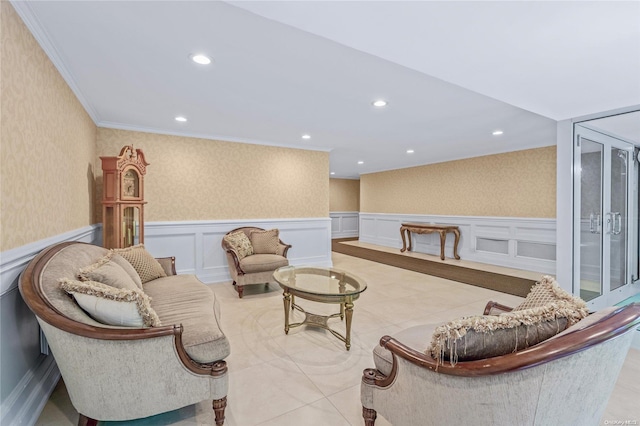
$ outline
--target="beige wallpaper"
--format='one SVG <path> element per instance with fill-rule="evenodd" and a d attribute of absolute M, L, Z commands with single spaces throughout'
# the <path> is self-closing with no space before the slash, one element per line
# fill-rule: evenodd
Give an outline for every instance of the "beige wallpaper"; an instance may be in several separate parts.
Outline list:
<path fill-rule="evenodd" d="M 330 179 L 330 197 L 329 210 L 333 212 L 344 211 L 359 211 L 360 197 L 360 180 L 344 179 Z"/>
<path fill-rule="evenodd" d="M 26 27 L 9 2 L 0 1 L 1 36 L 1 64 L 0 91 L 1 95 L 0 166 L 0 252 L 95 223 L 92 199 L 94 195 L 93 181 L 95 150 L 96 127 L 66 83 Z"/>
<path fill-rule="evenodd" d="M 453 215 L 550 218 L 556 217 L 556 145 L 547 147 L 479 157 L 365 175 L 361 175 L 361 211 L 371 213 L 387 213 Z"/>
<path fill-rule="evenodd" d="M 97 163 L 98 172 L 96 202 L 100 210 L 101 184 L 101 164 L 98 156 L 113 156 L 118 154 L 122 146 L 132 144 L 143 151 L 149 164 L 145 178 L 145 198 L 148 202 L 145 208 L 146 221 L 220 220 L 227 219 L 328 217 L 329 207 L 329 154 L 325 152 L 303 150 L 146 133 L 112 129 L 99 128 L 97 134 Z"/>

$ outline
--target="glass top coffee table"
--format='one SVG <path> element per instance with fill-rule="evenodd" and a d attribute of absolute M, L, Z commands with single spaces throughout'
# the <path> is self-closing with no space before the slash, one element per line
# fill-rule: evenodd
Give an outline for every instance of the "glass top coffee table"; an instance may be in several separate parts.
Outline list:
<path fill-rule="evenodd" d="M 361 279 L 347 272 L 332 268 L 300 267 L 286 266 L 278 269 L 274 272 L 273 277 L 284 291 L 285 334 L 288 334 L 290 328 L 306 325 L 324 328 L 345 343 L 346 349 L 349 350 L 351 346 L 350 336 L 354 302 L 367 287 L 366 283 Z M 317 302 L 339 304 L 340 312 L 327 316 L 308 313 L 295 303 L 295 297 Z M 345 319 L 346 335 L 342 335 L 328 326 L 328 319 L 337 318 Z M 289 313 L 290 309 L 299 311 L 305 314 L 305 319 L 301 322 L 289 324 Z"/>

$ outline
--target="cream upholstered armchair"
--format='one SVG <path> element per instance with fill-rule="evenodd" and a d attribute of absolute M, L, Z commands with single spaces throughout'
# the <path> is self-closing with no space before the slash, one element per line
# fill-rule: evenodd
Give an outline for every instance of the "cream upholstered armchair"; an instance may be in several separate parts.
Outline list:
<path fill-rule="evenodd" d="M 496 425 L 597 425 L 601 419 L 640 320 L 640 303 L 620 308 L 613 307 L 594 313 L 553 337 L 522 350 L 488 358 L 455 362 L 439 360 L 428 354 L 428 339 L 435 326 L 421 326 L 408 329 L 393 337 L 384 336 L 374 351 L 375 369 L 365 369 L 361 385 L 361 397 L 365 426 L 373 426 L 378 413 L 394 425 L 417 426 L 452 424 Z M 510 308 L 490 302 L 484 313 L 507 312 Z M 460 345 L 458 352 L 464 354 L 464 348 Z"/>
<path fill-rule="evenodd" d="M 279 239 L 279 229 L 266 230 L 256 227 L 241 227 L 228 232 L 223 238 L 221 244 L 226 253 L 230 274 L 232 278 L 234 287 L 238 293 L 239 298 L 243 298 L 244 286 L 254 284 L 267 284 L 273 280 L 273 272 L 280 267 L 288 265 L 287 253 L 291 245 L 286 244 Z"/>

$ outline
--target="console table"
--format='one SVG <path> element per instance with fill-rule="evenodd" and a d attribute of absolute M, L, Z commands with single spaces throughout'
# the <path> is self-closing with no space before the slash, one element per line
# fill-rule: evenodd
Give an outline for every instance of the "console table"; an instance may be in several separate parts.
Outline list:
<path fill-rule="evenodd" d="M 460 232 L 458 226 L 421 224 L 415 223 L 402 223 L 400 230 L 403 246 L 400 252 L 405 252 L 407 249 L 406 239 L 408 239 L 408 250 L 411 251 L 412 247 L 411 232 L 418 234 L 440 233 L 441 252 L 440 256 L 441 260 L 445 259 L 444 251 L 445 252 L 446 233 L 453 233 L 455 236 L 454 248 L 453 252 L 455 259 L 461 259 L 457 252 L 457 249 L 460 237 Z"/>

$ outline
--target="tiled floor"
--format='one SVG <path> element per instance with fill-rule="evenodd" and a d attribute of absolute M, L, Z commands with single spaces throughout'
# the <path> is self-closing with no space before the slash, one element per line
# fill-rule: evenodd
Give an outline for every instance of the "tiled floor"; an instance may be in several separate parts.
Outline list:
<path fill-rule="evenodd" d="M 283 306 L 280 288 L 272 284 L 266 293 L 263 286 L 246 287 L 244 299 L 240 300 L 229 283 L 211 285 L 221 302 L 223 328 L 231 343 L 231 354 L 228 358 L 230 386 L 225 426 L 275 425 L 320 426 L 363 425 L 359 393 L 362 370 L 373 366 L 371 350 L 381 337 L 414 325 L 444 321 L 458 316 L 481 313 L 487 301 L 492 300 L 513 306 L 522 298 L 333 253 L 334 267 L 347 270 L 365 279 L 369 287 L 355 303 L 351 351 L 346 351 L 343 343 L 324 330 L 304 327 L 292 329 L 288 336 L 283 333 Z M 629 420 L 640 425 L 640 351 L 631 349 L 602 422 Z M 168 413 L 131 422 L 107 422 L 112 425 L 189 425 L 214 424 L 210 400 L 198 404 Z M 44 409 L 36 425 L 76 425 L 78 417 L 61 381 Z M 297 300 L 300 305 L 315 313 L 333 312 L 337 306 Z M 381 416 L 375 425 L 390 425 Z M 342 326 L 339 320 L 333 320 L 338 327 Z"/>

